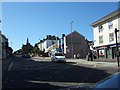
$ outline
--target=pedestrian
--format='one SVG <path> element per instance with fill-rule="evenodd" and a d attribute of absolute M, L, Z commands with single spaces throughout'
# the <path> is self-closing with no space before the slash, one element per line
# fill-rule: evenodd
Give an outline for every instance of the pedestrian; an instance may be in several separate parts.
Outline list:
<path fill-rule="evenodd" d="M 93 60 L 93 56 L 92 51 L 90 51 L 90 56 L 92 62 Z"/>
<path fill-rule="evenodd" d="M 90 55 L 90 53 L 88 53 L 87 56 L 87 61 L 89 61 Z"/>
<path fill-rule="evenodd" d="M 77 57 L 78 60 L 80 58 L 80 54 L 78 52 Z"/>

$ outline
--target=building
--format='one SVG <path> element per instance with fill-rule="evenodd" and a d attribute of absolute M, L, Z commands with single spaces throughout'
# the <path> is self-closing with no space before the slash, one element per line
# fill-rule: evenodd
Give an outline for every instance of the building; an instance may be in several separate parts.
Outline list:
<path fill-rule="evenodd" d="M 65 54 L 66 58 L 78 58 L 76 57 L 82 58 L 86 58 L 86 54 L 87 55 L 89 51 L 88 40 L 84 39 L 86 38 L 80 34 L 76 31 L 73 32 L 65 36 L 65 34 L 62 34 L 62 37 L 60 38 L 54 36 L 48 35 L 47 36 L 45 39 L 39 41 L 41 42 L 37 43 L 39 50 L 45 52 L 43 53 L 49 54 L 53 51 L 61 52 Z"/>
<path fill-rule="evenodd" d="M 61 48 L 67 59 L 68 58 L 79 58 L 77 57 L 82 58 L 86 58 L 86 54 L 87 55 L 89 51 L 89 47 L 87 43 L 87 41 L 84 36 L 83 36 L 79 33 L 76 31 L 73 32 L 65 36 L 65 34 L 62 35 L 62 37 L 58 42 L 58 47 Z"/>
<path fill-rule="evenodd" d="M 58 47 L 57 46 L 57 40 L 59 40 L 59 38 L 55 36 L 47 35 L 48 36 L 44 39 L 39 41 L 41 42 L 37 43 L 38 47 L 40 50 L 40 51 L 44 51 L 44 53 L 47 53 L 54 48 Z"/>
<path fill-rule="evenodd" d="M 0 30 L 0 60 L 1 60 L 5 59 L 11 55 L 13 50 L 11 49 L 13 48 L 9 47 L 8 39 L 7 39 L 5 35 L 4 36 Z"/>
<path fill-rule="evenodd" d="M 119 30 L 119 32 L 117 34 L 117 38 L 119 50 L 120 52 L 120 24 L 119 26 L 120 22 L 120 8 L 115 11 L 109 14 L 93 23 L 90 25 L 93 27 L 94 41 L 94 47 L 97 53 L 97 57 L 99 58 L 114 59 L 116 56 L 116 41 L 115 32 L 115 28 Z"/>
<path fill-rule="evenodd" d="M 28 54 L 30 53 L 33 47 L 29 42 L 28 37 L 27 40 L 26 45 L 22 45 L 22 53 L 23 55 Z"/>
<path fill-rule="evenodd" d="M 5 35 L 3 35 L 0 31 L 0 38 L 1 40 L 0 41 L 2 49 L 1 51 L 0 49 L 2 57 L 0 58 L 4 59 L 7 58 L 8 55 L 7 50 L 8 44 L 8 40 Z"/>
<path fill-rule="evenodd" d="M 2 34 L 0 30 L 0 59 L 1 61 L 2 59 Z M 1 30 L 2 25 L 1 24 L 1 19 L 0 21 L 0 28 Z"/>

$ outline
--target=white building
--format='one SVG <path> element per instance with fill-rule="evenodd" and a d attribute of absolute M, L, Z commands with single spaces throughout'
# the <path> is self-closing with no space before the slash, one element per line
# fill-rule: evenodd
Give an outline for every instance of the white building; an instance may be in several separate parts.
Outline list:
<path fill-rule="evenodd" d="M 49 47 L 57 43 L 57 41 L 58 37 L 53 36 L 49 35 L 47 35 L 47 38 L 42 40 L 37 44 L 39 49 L 42 51 L 45 51 L 43 52 L 48 53 L 49 51 Z"/>
<path fill-rule="evenodd" d="M 119 29 L 119 32 L 117 34 L 117 40 L 119 48 L 119 52 L 120 51 L 120 9 L 117 10 L 109 14 L 97 21 L 91 24 L 92 28 L 93 26 L 94 41 L 94 48 L 95 48 L 97 52 L 98 58 L 102 57 L 107 58 L 114 59 L 116 56 L 116 42 L 115 31 L 115 27 L 118 31 Z"/>

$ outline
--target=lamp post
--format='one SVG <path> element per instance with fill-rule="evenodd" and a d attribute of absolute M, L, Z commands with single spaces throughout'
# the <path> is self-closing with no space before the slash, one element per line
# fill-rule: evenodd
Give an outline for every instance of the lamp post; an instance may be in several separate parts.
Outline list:
<path fill-rule="evenodd" d="M 117 32 L 118 32 L 120 31 L 116 29 L 118 28 L 115 28 L 115 32 L 116 42 L 116 47 L 117 51 L 116 52 L 117 56 L 117 60 L 118 66 L 119 68 L 119 53 L 117 40 Z"/>
<path fill-rule="evenodd" d="M 73 21 L 70 22 L 71 28 L 71 58 L 73 58 L 73 45 L 72 34 L 72 27 Z"/>

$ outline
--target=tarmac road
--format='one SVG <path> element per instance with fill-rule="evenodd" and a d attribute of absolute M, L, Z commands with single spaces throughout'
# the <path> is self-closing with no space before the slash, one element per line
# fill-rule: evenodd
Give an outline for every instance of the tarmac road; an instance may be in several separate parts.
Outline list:
<path fill-rule="evenodd" d="M 100 61 L 98 64 L 89 62 L 88 61 L 78 60 L 67 60 L 67 63 L 52 63 L 49 58 L 34 58 L 30 59 L 18 57 L 15 57 L 14 59 L 9 66 L 8 70 L 5 74 L 5 78 L 3 80 L 3 89 L 6 88 L 43 88 L 47 89 L 60 88 L 77 85 L 84 85 L 88 86 L 98 82 L 99 81 L 116 72 L 117 72 L 117 68 L 116 67 L 112 67 L 112 70 L 106 67 L 103 68 L 102 65 L 104 66 L 106 64 L 103 64 L 99 65 Z M 95 66 L 96 65 L 98 66 Z"/>
<path fill-rule="evenodd" d="M 2 60 L 0 60 L 0 90 L 2 89 Z"/>

